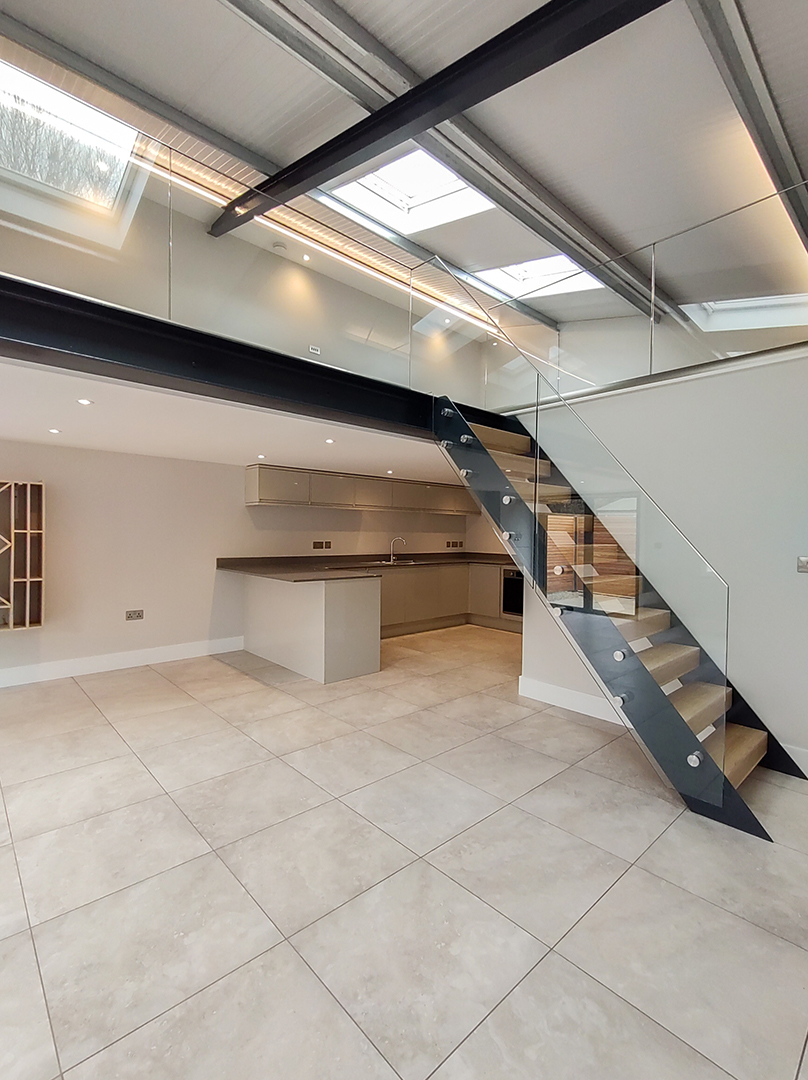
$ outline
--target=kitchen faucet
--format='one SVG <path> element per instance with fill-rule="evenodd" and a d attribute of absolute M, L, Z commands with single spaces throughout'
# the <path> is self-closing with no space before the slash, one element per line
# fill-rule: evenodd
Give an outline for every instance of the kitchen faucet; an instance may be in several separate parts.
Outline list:
<path fill-rule="evenodd" d="M 395 563 L 395 559 L 394 546 L 397 541 L 399 541 L 406 546 L 406 540 L 401 537 L 396 537 L 391 541 L 390 550 L 390 563 L 391 565 Z"/>

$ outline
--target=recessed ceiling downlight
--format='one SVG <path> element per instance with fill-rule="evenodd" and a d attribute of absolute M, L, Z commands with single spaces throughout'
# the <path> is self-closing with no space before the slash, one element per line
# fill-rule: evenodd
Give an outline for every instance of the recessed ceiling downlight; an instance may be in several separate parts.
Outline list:
<path fill-rule="evenodd" d="M 51 428 L 52 429 L 48 429 L 50 434 L 59 434 L 61 433 L 61 429 Z"/>
<path fill-rule="evenodd" d="M 333 444 L 334 442 L 335 441 L 331 438 L 329 438 L 325 440 L 326 444 Z"/>
<path fill-rule="evenodd" d="M 89 406 L 93 404 L 93 400 L 85 398 L 80 398 L 82 399 L 77 399 L 77 403 L 83 406 Z"/>

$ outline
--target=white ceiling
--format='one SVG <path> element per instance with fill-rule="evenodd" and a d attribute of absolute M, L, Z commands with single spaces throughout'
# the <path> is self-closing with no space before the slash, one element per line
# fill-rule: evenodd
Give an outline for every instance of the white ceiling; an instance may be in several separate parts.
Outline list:
<path fill-rule="evenodd" d="M 0 357 L 0 435 L 7 440 L 245 466 L 256 461 L 261 453 L 269 464 L 386 476 L 391 469 L 395 477 L 457 484 L 456 474 L 433 442 L 285 414 L 258 408 L 60 370 Z M 92 406 L 78 405 L 78 398 L 90 398 Z M 49 434 L 49 428 L 60 428 L 60 435 Z"/>

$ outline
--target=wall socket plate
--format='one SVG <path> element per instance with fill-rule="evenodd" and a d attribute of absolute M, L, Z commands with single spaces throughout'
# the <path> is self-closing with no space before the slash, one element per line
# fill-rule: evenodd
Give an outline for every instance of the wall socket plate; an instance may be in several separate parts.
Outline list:
<path fill-rule="evenodd" d="M 125 611 L 125 621 L 139 621 L 144 619 L 144 609 L 133 609 Z"/>
<path fill-rule="evenodd" d="M 312 541 L 312 548 L 316 550 L 331 549 L 332 545 L 330 540 L 325 541 L 321 540 L 317 541 Z"/>
<path fill-rule="evenodd" d="M 808 573 L 808 556 L 797 557 L 797 573 Z"/>

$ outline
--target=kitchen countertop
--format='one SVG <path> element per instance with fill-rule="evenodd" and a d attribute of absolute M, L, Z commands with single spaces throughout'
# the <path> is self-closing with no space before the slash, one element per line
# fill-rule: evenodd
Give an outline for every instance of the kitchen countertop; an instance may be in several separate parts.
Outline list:
<path fill-rule="evenodd" d="M 341 556 L 317 555 L 313 556 L 283 557 L 217 558 L 217 569 L 292 582 L 340 580 L 381 575 L 382 569 L 410 569 L 418 567 L 453 565 L 486 564 L 513 566 L 512 560 L 504 553 L 481 553 L 452 551 L 445 553 L 424 553 L 398 556 L 394 564 L 389 562 L 389 554 Z"/>

